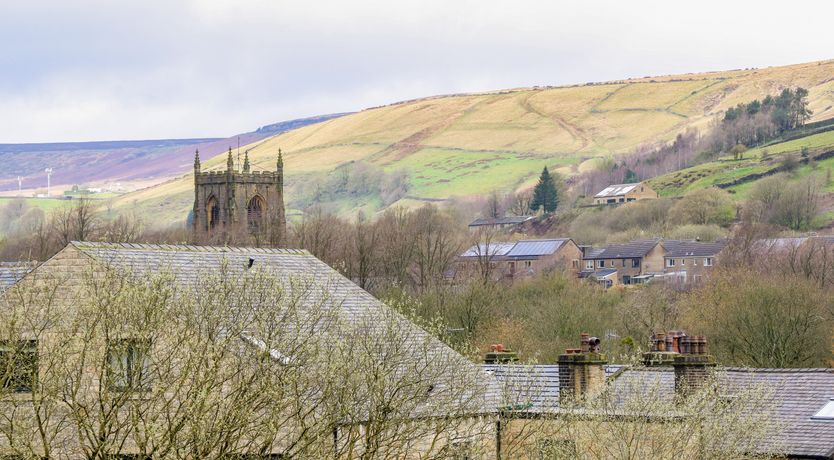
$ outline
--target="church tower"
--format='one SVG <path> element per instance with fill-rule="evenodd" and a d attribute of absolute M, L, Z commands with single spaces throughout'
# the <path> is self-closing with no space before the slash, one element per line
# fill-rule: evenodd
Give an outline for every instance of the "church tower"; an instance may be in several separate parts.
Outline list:
<path fill-rule="evenodd" d="M 248 235 L 254 238 L 258 242 L 267 242 L 276 246 L 283 246 L 286 242 L 286 222 L 283 195 L 283 162 L 282 153 L 279 148 L 276 171 L 252 171 L 247 150 L 241 170 L 236 170 L 230 147 L 228 153 L 225 171 L 201 171 L 199 151 L 195 152 L 194 169 L 195 193 L 193 211 L 193 235 L 196 240 L 220 240 L 227 242 L 233 238 Z"/>

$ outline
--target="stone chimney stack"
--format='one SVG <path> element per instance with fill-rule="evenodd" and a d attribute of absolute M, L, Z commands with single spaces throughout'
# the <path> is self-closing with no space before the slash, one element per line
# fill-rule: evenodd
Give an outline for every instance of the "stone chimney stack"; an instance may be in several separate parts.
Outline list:
<path fill-rule="evenodd" d="M 591 337 L 586 333 L 581 333 L 580 338 L 580 348 L 567 349 L 565 353 L 559 356 L 558 361 L 559 371 L 560 401 L 580 400 L 588 396 L 593 396 L 605 387 L 605 373 L 604 366 L 607 362 L 607 357 L 600 352 L 600 340 L 595 337 Z"/>
<path fill-rule="evenodd" d="M 511 364 L 518 361 L 517 353 L 505 348 L 503 344 L 493 344 L 490 348 L 490 352 L 486 353 L 484 363 L 487 364 Z"/>
<path fill-rule="evenodd" d="M 716 363 L 714 357 L 708 354 L 707 341 L 704 336 L 682 336 L 680 340 L 680 347 L 679 354 L 673 358 L 673 364 L 675 375 L 675 391 L 678 396 L 684 397 L 701 388 L 711 377 Z"/>

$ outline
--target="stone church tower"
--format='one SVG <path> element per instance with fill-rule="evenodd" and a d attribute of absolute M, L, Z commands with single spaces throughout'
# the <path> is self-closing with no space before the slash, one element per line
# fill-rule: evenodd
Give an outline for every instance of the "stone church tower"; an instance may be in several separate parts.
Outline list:
<path fill-rule="evenodd" d="M 276 246 L 283 246 L 286 241 L 286 222 L 283 195 L 283 163 L 282 154 L 279 148 L 276 171 L 251 171 L 247 150 L 243 165 L 240 171 L 235 170 L 231 148 L 229 148 L 226 171 L 213 171 L 201 172 L 199 152 L 195 152 L 194 169 L 195 193 L 193 212 L 193 232 L 195 239 L 221 239 L 226 242 L 233 238 L 248 235 L 254 237 L 259 242 L 267 242 Z"/>

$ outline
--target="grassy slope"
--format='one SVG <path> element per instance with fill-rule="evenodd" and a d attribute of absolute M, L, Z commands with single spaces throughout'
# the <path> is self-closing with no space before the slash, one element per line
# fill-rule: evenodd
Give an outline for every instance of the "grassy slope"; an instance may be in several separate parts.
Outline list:
<path fill-rule="evenodd" d="M 834 150 L 834 131 L 826 132 L 747 151 L 742 160 L 734 160 L 730 157 L 724 157 L 714 161 L 664 175 L 650 180 L 649 184 L 663 196 L 680 196 L 694 190 L 711 187 L 720 183 L 725 183 L 752 174 L 765 172 L 779 166 L 785 155 L 798 155 L 803 147 L 807 147 L 811 156 L 822 151 Z M 824 174 L 825 168 L 834 167 L 834 158 L 817 162 L 814 166 L 802 165 L 791 176 L 791 180 L 801 180 L 813 173 Z M 757 181 L 751 180 L 728 188 L 738 200 L 744 199 L 749 191 Z M 763 157 L 763 151 L 767 151 L 767 156 Z"/>
<path fill-rule="evenodd" d="M 714 114 L 740 102 L 748 101 L 793 85 L 809 88 L 811 105 L 817 119 L 834 117 L 834 61 L 772 68 L 647 78 L 573 87 L 521 89 L 482 94 L 435 97 L 375 108 L 312 126 L 297 129 L 249 146 L 255 169 L 273 169 L 278 147 L 284 150 L 289 185 L 315 174 L 323 174 L 348 161 L 363 160 L 390 171 L 404 169 L 410 171 L 412 188 L 402 205 L 420 204 L 421 200 L 473 195 L 496 189 L 511 190 L 531 185 L 545 164 L 569 176 L 590 166 L 593 158 L 627 152 L 642 143 L 668 140 L 688 126 L 706 126 Z M 126 195 L 116 205 L 126 208 L 133 207 L 160 222 L 183 219 L 192 203 L 192 178 L 187 175 L 160 185 Z M 378 206 L 372 202 L 339 204 L 345 212 L 361 207 L 372 211 Z M 207 168 L 223 168 L 223 156 L 204 162 Z"/>

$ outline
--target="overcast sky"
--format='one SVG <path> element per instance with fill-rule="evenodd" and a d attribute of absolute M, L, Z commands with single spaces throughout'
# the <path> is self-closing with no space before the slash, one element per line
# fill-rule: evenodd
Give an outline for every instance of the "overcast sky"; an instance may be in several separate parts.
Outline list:
<path fill-rule="evenodd" d="M 350 111 L 416 97 L 536 85 L 554 85 L 683 72 L 771 66 L 834 58 L 834 36 L 831 32 L 833 2 L 775 1 L 558 1 L 420 0 L 414 1 L 148 0 L 136 1 L 120 0 L 0 0 L 0 142 L 35 142 L 228 136 L 282 120 L 334 112 Z"/>

